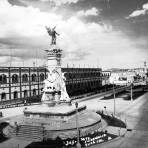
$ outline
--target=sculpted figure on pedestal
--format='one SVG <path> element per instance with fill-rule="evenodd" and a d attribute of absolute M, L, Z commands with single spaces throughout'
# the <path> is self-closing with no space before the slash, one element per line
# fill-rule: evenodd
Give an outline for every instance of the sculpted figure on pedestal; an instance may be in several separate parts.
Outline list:
<path fill-rule="evenodd" d="M 55 31 L 56 25 L 55 27 L 51 29 L 51 28 L 46 26 L 46 29 L 49 35 L 50 37 L 51 35 L 51 45 L 56 45 L 56 41 L 57 35 L 60 35 Z"/>

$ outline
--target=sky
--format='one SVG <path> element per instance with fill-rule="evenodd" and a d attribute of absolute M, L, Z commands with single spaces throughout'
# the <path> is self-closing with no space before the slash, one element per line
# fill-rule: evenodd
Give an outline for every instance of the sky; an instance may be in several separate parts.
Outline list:
<path fill-rule="evenodd" d="M 68 64 L 69 67 L 100 67 L 104 69 L 113 68 L 128 68 L 143 67 L 143 62 L 148 60 L 148 19 L 148 0 L 0 0 L 0 66 L 33 66 L 33 62 L 37 66 L 43 66 L 46 62 L 46 49 L 50 49 L 50 44 L 51 38 L 46 31 L 45 26 L 53 27 L 56 26 L 56 31 L 60 34 L 57 38 L 57 46 L 63 50 L 63 58 L 62 63 L 64 67 Z"/>

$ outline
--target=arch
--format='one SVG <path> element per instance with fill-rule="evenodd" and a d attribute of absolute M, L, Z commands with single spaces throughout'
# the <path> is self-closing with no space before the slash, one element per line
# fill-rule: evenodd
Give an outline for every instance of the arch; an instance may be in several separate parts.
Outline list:
<path fill-rule="evenodd" d="M 67 74 L 69 75 L 69 79 L 72 79 L 72 73 Z"/>
<path fill-rule="evenodd" d="M 3 75 L 0 75 L 0 83 L 2 84 L 6 84 L 7 82 L 7 76 L 5 74 L 1 74 Z"/>
<path fill-rule="evenodd" d="M 22 77 L 22 82 L 28 82 L 28 75 L 27 74 L 23 74 Z"/>
<path fill-rule="evenodd" d="M 6 93 L 3 92 L 1 95 L 1 100 L 6 100 Z"/>
<path fill-rule="evenodd" d="M 32 74 L 31 77 L 32 82 L 36 82 L 37 81 L 37 77 L 36 74 Z"/>
<path fill-rule="evenodd" d="M 33 89 L 32 93 L 33 91 L 33 96 L 36 96 L 36 89 Z"/>
<path fill-rule="evenodd" d="M 26 90 L 24 90 L 24 98 L 28 97 L 28 91 Z"/>
<path fill-rule="evenodd" d="M 3 74 L 3 83 L 7 83 L 7 76 Z"/>
<path fill-rule="evenodd" d="M 69 75 L 70 74 L 66 73 L 63 75 L 67 78 L 65 79 L 69 79 Z"/>
<path fill-rule="evenodd" d="M 43 87 L 40 89 L 41 91 L 42 92 L 44 88 Z"/>
<path fill-rule="evenodd" d="M 103 75 L 102 74 L 101 72 L 97 72 L 97 76 L 99 77 Z"/>
<path fill-rule="evenodd" d="M 12 77 L 12 83 L 18 83 L 18 75 L 17 74 L 13 74 Z"/>
<path fill-rule="evenodd" d="M 42 72 L 40 75 L 40 81 L 44 81 L 45 77 L 45 76 Z"/>
<path fill-rule="evenodd" d="M 1 74 L 0 77 L 0 83 L 2 83 L 3 79 Z"/>
<path fill-rule="evenodd" d="M 15 91 L 13 93 L 13 98 L 16 99 L 18 98 L 18 93 L 19 92 Z"/>

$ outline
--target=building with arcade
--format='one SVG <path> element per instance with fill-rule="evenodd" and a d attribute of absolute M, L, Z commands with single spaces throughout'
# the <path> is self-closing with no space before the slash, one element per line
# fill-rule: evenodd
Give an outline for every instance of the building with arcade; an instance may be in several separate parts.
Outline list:
<path fill-rule="evenodd" d="M 47 68 L 37 67 L 0 67 L 0 102 L 1 104 L 10 103 L 15 103 L 32 102 L 36 102 L 40 101 L 43 87 L 44 87 L 44 79 L 47 78 L 47 74 L 48 72 Z M 102 69 L 100 68 L 62 68 L 62 72 L 66 73 L 65 74 L 66 80 L 66 85 L 67 91 L 70 96 L 79 95 L 86 93 L 87 93 L 101 89 L 102 85 Z"/>

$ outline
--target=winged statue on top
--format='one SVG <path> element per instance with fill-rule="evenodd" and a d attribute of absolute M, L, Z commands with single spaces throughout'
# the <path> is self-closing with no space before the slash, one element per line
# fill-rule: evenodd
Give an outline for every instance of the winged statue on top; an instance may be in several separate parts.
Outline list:
<path fill-rule="evenodd" d="M 55 31 L 56 26 L 51 29 L 50 27 L 45 26 L 46 29 L 49 35 L 50 37 L 51 35 L 51 45 L 56 45 L 56 41 L 57 35 L 61 35 L 59 34 Z"/>

